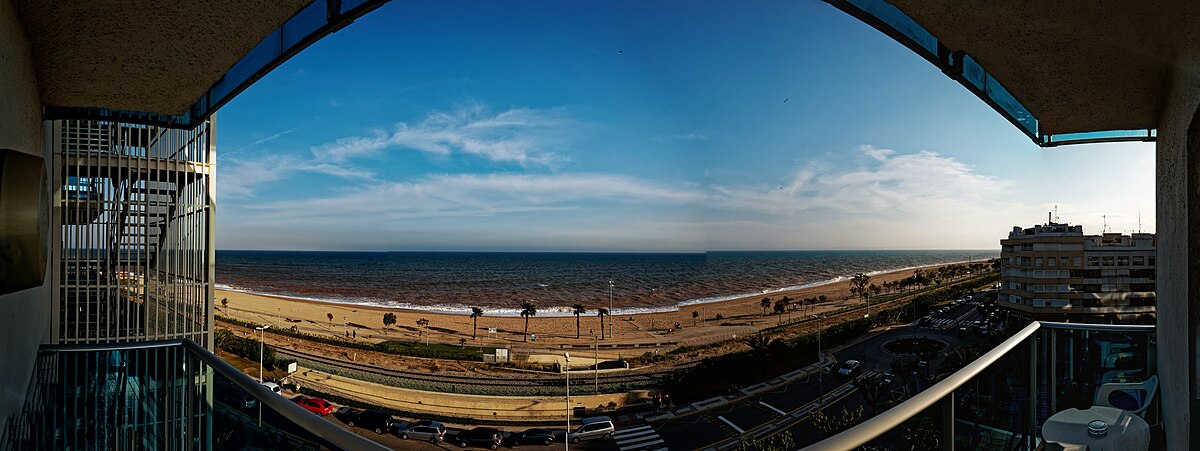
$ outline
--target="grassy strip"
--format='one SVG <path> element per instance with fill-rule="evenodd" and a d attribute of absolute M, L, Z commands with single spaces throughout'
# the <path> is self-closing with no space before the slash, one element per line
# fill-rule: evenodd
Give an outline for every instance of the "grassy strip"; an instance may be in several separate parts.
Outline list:
<path fill-rule="evenodd" d="M 268 333 L 306 340 L 341 347 L 386 353 L 394 355 L 451 360 L 470 361 L 483 361 L 483 355 L 488 352 L 495 353 L 495 348 L 485 347 L 481 349 L 476 347 L 462 347 L 440 343 L 421 343 L 392 340 L 379 343 L 366 343 L 337 338 L 316 335 L 279 328 L 267 329 Z M 259 327 L 261 324 L 243 321 L 233 318 L 222 316 L 216 316 L 217 321 L 233 324 L 249 328 Z"/>

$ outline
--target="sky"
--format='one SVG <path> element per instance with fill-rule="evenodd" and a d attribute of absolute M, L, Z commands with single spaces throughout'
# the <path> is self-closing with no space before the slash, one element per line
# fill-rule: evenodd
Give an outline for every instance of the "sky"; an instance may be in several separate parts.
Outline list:
<path fill-rule="evenodd" d="M 780 249 L 994 249 L 1012 227 L 1043 223 L 1055 208 L 1061 221 L 1083 225 L 1086 233 L 1137 231 L 1154 232 L 1154 156 L 1152 143 L 1091 144 L 1042 149 L 971 93 L 924 60 L 876 30 L 818 0 L 747 2 L 717 1 L 544 2 L 393 1 L 308 48 L 250 87 L 218 112 L 218 249 L 304 250 L 665 251 Z"/>

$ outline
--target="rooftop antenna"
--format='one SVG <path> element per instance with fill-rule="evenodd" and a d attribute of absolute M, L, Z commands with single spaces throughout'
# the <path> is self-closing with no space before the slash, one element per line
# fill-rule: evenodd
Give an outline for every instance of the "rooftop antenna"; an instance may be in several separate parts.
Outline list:
<path fill-rule="evenodd" d="M 1054 210 L 1054 214 L 1053 214 L 1055 223 L 1056 222 L 1061 221 L 1061 218 L 1058 213 L 1058 207 L 1055 203 Z"/>
<path fill-rule="evenodd" d="M 1141 215 L 1139 210 L 1138 215 L 1138 226 L 1137 233 L 1142 233 Z"/>
<path fill-rule="evenodd" d="M 1103 222 L 1102 233 L 1107 233 L 1108 231 L 1106 215 L 1102 215 Z"/>
<path fill-rule="evenodd" d="M 1053 223 L 1053 214 L 1052 212 L 1048 212 L 1048 220 L 1047 225 Z"/>

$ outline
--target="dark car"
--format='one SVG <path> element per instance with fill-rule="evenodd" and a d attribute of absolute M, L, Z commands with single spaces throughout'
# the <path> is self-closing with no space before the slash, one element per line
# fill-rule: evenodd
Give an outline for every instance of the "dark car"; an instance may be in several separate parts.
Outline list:
<path fill-rule="evenodd" d="M 486 427 L 478 427 L 473 429 L 459 432 L 451 442 L 457 444 L 461 447 L 474 446 L 483 446 L 494 450 L 499 447 L 503 439 L 503 434 L 498 429 Z"/>
<path fill-rule="evenodd" d="M 375 410 L 364 410 L 350 416 L 347 425 L 351 427 L 361 427 L 373 431 L 378 434 L 382 434 L 389 431 L 393 428 L 394 422 L 391 415 Z"/>
<path fill-rule="evenodd" d="M 231 388 L 224 391 L 222 395 L 222 400 L 227 404 L 236 408 L 247 409 L 256 406 L 258 401 L 246 391 L 239 388 Z"/>
<path fill-rule="evenodd" d="M 547 446 L 555 441 L 555 437 L 551 430 L 536 428 L 531 429 L 512 435 L 508 440 L 509 446 L 532 445 L 538 445 Z"/>

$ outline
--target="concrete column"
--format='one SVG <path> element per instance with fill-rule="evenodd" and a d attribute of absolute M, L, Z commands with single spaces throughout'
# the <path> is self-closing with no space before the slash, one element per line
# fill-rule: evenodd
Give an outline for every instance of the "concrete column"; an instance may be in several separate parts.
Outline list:
<path fill-rule="evenodd" d="M 1190 450 L 1190 434 L 1200 431 L 1192 411 L 1200 406 L 1196 394 L 1200 393 L 1200 362 L 1197 358 L 1200 343 L 1197 331 L 1200 324 L 1200 306 L 1193 308 L 1200 299 L 1200 209 L 1192 216 L 1191 206 L 1200 206 L 1200 110 L 1200 67 L 1194 64 L 1180 64 L 1175 68 L 1170 95 L 1165 99 L 1164 113 L 1159 125 L 1156 152 L 1157 314 L 1158 370 L 1167 450 Z"/>

